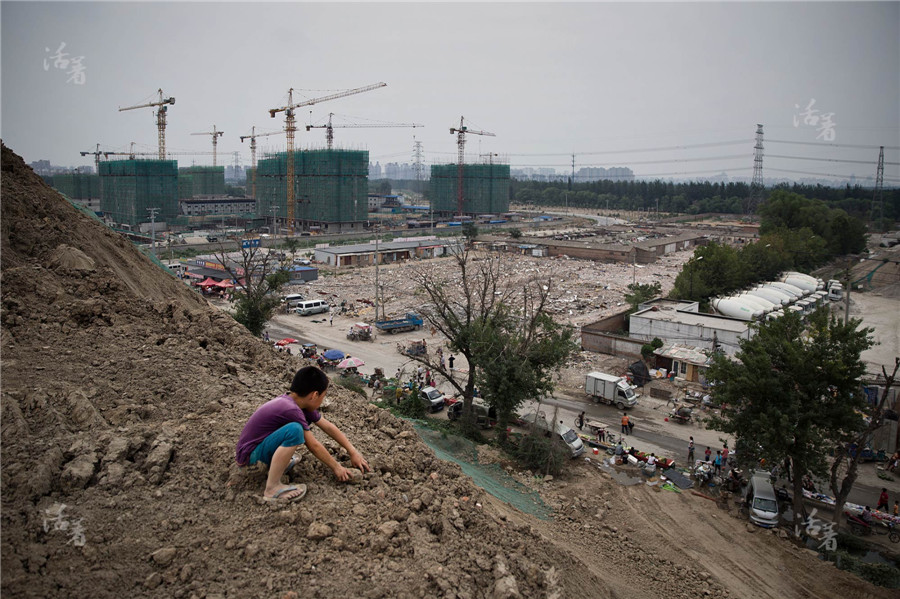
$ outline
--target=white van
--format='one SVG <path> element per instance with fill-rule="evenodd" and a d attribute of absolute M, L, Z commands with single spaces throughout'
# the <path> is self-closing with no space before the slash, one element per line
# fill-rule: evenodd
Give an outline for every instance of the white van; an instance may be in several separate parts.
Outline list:
<path fill-rule="evenodd" d="M 305 300 L 304 296 L 300 294 L 290 294 L 283 297 L 283 302 L 288 305 L 292 309 L 296 309 L 297 305 Z"/>
<path fill-rule="evenodd" d="M 765 471 L 757 471 L 752 476 L 746 490 L 745 503 L 748 508 L 750 521 L 759 526 L 769 528 L 777 526 L 779 522 L 779 512 L 776 494 L 770 480 L 770 473 Z"/>
<path fill-rule="evenodd" d="M 583 442 L 574 430 L 564 424 L 561 420 L 554 427 L 556 434 L 571 452 L 571 456 L 574 458 L 584 455 L 585 449 Z M 528 426 L 533 426 L 544 431 L 549 437 L 551 429 L 551 425 L 543 412 L 534 413 L 532 412 L 521 417 L 521 420 L 525 422 Z"/>
<path fill-rule="evenodd" d="M 319 313 L 328 312 L 330 308 L 329 304 L 324 300 L 306 300 L 298 302 L 295 311 L 299 315 L 304 316 Z"/>

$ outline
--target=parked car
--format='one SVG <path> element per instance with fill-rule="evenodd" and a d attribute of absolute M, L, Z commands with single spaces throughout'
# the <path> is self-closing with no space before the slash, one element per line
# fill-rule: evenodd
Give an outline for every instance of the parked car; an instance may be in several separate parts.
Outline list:
<path fill-rule="evenodd" d="M 585 452 L 585 448 L 581 439 L 574 430 L 560 422 L 553 425 L 547 420 L 543 412 L 532 413 L 524 414 L 519 420 L 524 426 L 536 428 L 545 432 L 546 436 L 551 436 L 555 432 L 556 436 L 565 444 L 570 451 L 573 458 L 581 456 Z"/>
<path fill-rule="evenodd" d="M 426 407 L 428 409 L 432 412 L 437 412 L 444 409 L 444 394 L 440 391 L 433 387 L 427 386 L 422 388 L 419 395 Z"/>
<path fill-rule="evenodd" d="M 472 407 L 475 414 L 476 424 L 481 428 L 486 429 L 491 428 L 497 423 L 497 416 L 496 409 L 477 398 L 473 398 Z M 453 420 L 459 419 L 462 415 L 464 403 L 461 399 L 451 404 L 448 409 L 448 419 Z"/>

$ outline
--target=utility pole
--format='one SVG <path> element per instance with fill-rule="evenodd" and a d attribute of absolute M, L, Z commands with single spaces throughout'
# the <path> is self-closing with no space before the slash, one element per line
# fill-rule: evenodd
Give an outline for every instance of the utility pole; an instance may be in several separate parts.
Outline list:
<path fill-rule="evenodd" d="M 847 325 L 849 320 L 850 303 L 851 283 L 851 274 L 852 258 L 848 258 L 848 263 L 846 273 L 846 293 L 845 316 L 845 320 L 844 324 Z"/>
<path fill-rule="evenodd" d="M 636 260 L 637 248 L 633 247 L 633 278 L 632 284 L 633 286 L 636 282 Z"/>
<path fill-rule="evenodd" d="M 277 241 L 276 218 L 277 206 L 273 205 L 270 209 L 272 213 L 272 229 L 271 229 L 273 237 L 273 245 Z"/>
<path fill-rule="evenodd" d="M 149 208 L 146 210 L 150 213 L 151 225 L 151 251 L 155 257 L 155 218 L 160 209 L 155 207 L 153 208 Z"/>

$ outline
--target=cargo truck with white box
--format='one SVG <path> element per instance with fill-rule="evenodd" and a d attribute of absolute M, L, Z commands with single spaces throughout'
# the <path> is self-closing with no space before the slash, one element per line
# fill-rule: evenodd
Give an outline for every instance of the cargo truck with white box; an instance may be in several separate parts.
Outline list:
<path fill-rule="evenodd" d="M 629 384 L 626 378 L 599 372 L 593 372 L 586 375 L 585 380 L 585 392 L 595 401 L 617 406 L 619 410 L 634 407 L 637 403 L 639 395 L 635 393 L 633 386 Z"/>

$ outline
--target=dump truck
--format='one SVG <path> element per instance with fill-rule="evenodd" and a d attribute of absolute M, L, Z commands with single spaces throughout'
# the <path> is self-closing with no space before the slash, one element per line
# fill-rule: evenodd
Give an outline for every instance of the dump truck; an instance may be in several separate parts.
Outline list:
<path fill-rule="evenodd" d="M 627 378 L 599 372 L 593 372 L 586 375 L 585 380 L 585 392 L 595 401 L 614 405 L 620 410 L 633 407 L 637 404 L 638 395 L 634 391 L 634 387 L 628 383 Z"/>
<path fill-rule="evenodd" d="M 406 314 L 406 318 L 388 320 L 376 321 L 375 325 L 377 329 L 383 332 L 388 332 L 392 334 L 405 331 L 421 329 L 424 321 L 418 314 L 410 312 Z"/>

